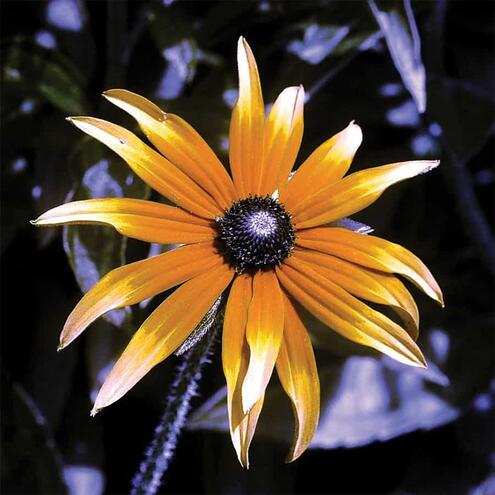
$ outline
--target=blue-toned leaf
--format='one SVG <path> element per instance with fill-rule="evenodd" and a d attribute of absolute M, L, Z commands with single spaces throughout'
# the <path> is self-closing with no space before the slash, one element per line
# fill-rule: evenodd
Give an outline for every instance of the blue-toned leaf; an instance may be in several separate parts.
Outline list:
<path fill-rule="evenodd" d="M 17 86 L 17 91 L 25 97 L 29 96 L 42 98 L 49 102 L 62 112 L 66 114 L 82 114 L 87 106 L 83 90 L 84 84 L 84 79 L 75 66 L 66 60 L 61 58 L 57 52 L 53 51 L 47 52 L 35 46 L 31 45 L 23 39 L 18 39 L 8 48 L 3 64 L 2 78 L 7 85 Z"/>
<path fill-rule="evenodd" d="M 62 477 L 62 460 L 47 421 L 37 405 L 26 391 L 18 383 L 12 383 L 2 372 L 2 380 L 3 406 L 1 427 L 2 443 L 2 493 L 67 493 L 67 488 Z"/>
<path fill-rule="evenodd" d="M 362 348 L 363 355 L 357 355 L 358 346 L 347 345 L 336 339 L 330 345 L 334 355 L 318 352 L 317 357 L 321 387 L 321 412 L 319 426 L 310 447 L 317 448 L 359 447 L 376 441 L 383 441 L 418 430 L 431 430 L 454 420 L 471 404 L 475 407 L 486 407 L 486 387 L 490 385 L 486 369 L 490 369 L 494 359 L 487 343 L 490 337 L 484 331 L 484 320 L 478 319 L 471 325 L 470 346 L 461 346 L 463 335 L 456 327 L 466 329 L 466 317 L 455 322 L 448 320 L 448 324 L 452 329 L 451 334 L 439 327 L 431 327 L 423 331 L 420 344 L 428 361 L 428 369 L 411 368 Z M 289 404 L 279 385 L 273 379 L 266 396 L 264 410 L 257 430 L 258 434 L 285 442 L 291 440 L 292 419 Z M 190 418 L 190 428 L 195 429 L 203 428 L 224 431 L 228 431 L 228 424 L 225 400 L 225 389 L 221 389 L 198 409 Z M 467 374 L 463 372 L 475 356 L 477 360 L 476 373 Z M 307 321 L 313 338 L 319 335 L 315 324 Z M 319 341 L 314 340 L 315 349 Z M 330 335 L 332 330 L 325 329 Z"/>
<path fill-rule="evenodd" d="M 421 42 L 411 6 L 410 0 L 403 0 L 402 7 L 398 8 L 394 4 L 369 0 L 371 10 L 385 38 L 389 52 L 395 66 L 399 72 L 404 84 L 414 99 L 418 112 L 423 113 L 426 109 L 425 69 L 421 58 Z"/>
<path fill-rule="evenodd" d="M 101 277 L 112 269 L 125 264 L 125 256 L 126 238 L 117 233 L 113 228 L 100 226 L 80 225 L 64 227 L 64 248 L 79 285 L 83 292 L 87 292 Z M 112 155 L 110 151 L 94 140 L 84 138 L 73 159 L 75 170 L 82 172 L 81 183 L 72 199 L 76 200 L 109 197 L 124 197 L 143 198 L 147 196 L 149 190 L 142 181 L 134 175 L 124 162 Z M 130 323 L 131 308 L 123 308 L 107 312 L 104 318 L 118 327 Z"/>

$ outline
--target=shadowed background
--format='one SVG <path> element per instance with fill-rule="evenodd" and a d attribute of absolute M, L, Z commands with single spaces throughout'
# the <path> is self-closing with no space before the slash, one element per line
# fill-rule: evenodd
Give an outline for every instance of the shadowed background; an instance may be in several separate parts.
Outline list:
<path fill-rule="evenodd" d="M 446 308 L 442 310 L 415 291 L 421 314 L 420 344 L 430 365 L 427 371 L 411 369 L 364 350 L 359 351 L 315 327 L 315 345 L 322 389 L 321 421 L 311 449 L 292 465 L 283 464 L 293 426 L 290 406 L 274 377 L 251 451 L 251 469 L 245 472 L 239 465 L 226 430 L 220 345 L 205 372 L 187 431 L 183 435 L 161 491 L 165 493 L 467 493 L 475 495 L 495 493 L 493 290 L 495 247 L 493 236 L 494 138 L 494 3 L 489 1 L 370 2 L 352 1 L 115 1 L 49 0 L 45 1 L 1 1 L 2 203 L 2 313 L 1 354 L 2 493 L 126 493 L 161 413 L 179 358 L 172 357 L 147 375 L 126 397 L 94 418 L 88 416 L 97 390 L 131 335 L 162 297 L 107 314 L 63 353 L 56 353 L 59 331 L 76 301 L 107 271 L 126 262 L 159 253 L 161 247 L 123 239 L 110 228 L 83 226 L 60 229 L 33 229 L 28 220 L 70 198 L 155 197 L 119 158 L 63 120 L 68 115 L 93 115 L 136 130 L 134 121 L 99 96 L 105 89 L 123 87 L 143 95 L 191 122 L 227 164 L 229 118 L 237 93 L 235 46 L 240 34 L 247 38 L 257 58 L 266 103 L 270 104 L 284 87 L 303 83 L 308 96 L 305 111 L 305 131 L 298 164 L 323 141 L 355 119 L 365 134 L 351 170 L 411 159 L 442 159 L 437 170 L 394 187 L 355 219 L 371 225 L 377 235 L 406 246 L 426 262 L 445 292 Z"/>

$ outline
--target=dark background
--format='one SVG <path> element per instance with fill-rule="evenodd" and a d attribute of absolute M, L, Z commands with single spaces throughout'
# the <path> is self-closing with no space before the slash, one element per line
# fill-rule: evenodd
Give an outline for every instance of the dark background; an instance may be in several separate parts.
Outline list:
<path fill-rule="evenodd" d="M 126 165 L 64 121 L 66 115 L 93 115 L 135 128 L 133 121 L 99 97 L 103 90 L 121 86 L 144 95 L 193 123 L 226 163 L 225 139 L 237 82 L 235 52 L 238 36 L 245 35 L 257 58 L 266 102 L 271 102 L 284 87 L 302 83 L 310 96 L 305 109 L 305 133 L 299 163 L 320 143 L 355 119 L 363 128 L 364 140 L 352 170 L 407 159 L 440 158 L 443 164 L 433 172 L 395 187 L 356 218 L 375 227 L 376 234 L 408 247 L 428 264 L 444 291 L 447 307 L 442 310 L 415 291 L 423 320 L 419 342 L 431 366 L 422 376 L 371 355 L 350 355 L 323 341 L 316 351 L 322 382 L 322 412 L 337 411 L 319 445 L 290 466 L 283 463 L 292 424 L 289 403 L 280 399 L 276 382 L 251 449 L 251 469 L 246 471 L 239 466 L 228 435 L 213 430 L 212 410 L 193 416 L 194 430 L 184 432 L 162 489 L 164 493 L 467 493 L 475 495 L 495 493 L 493 318 L 495 255 L 493 236 L 494 139 L 494 3 L 490 1 L 429 1 L 409 3 L 376 2 L 390 29 L 381 31 L 369 3 L 357 1 L 180 1 L 148 2 L 52 0 L 34 1 L 3 1 L 1 6 L 2 196 L 2 307 L 1 354 L 2 493 L 126 493 L 163 407 L 178 358 L 172 357 L 149 374 L 126 397 L 94 418 L 88 415 L 103 374 L 155 301 L 147 307 L 114 313 L 94 325 L 68 349 L 56 354 L 57 338 L 66 317 L 82 293 L 109 269 L 148 254 L 148 247 L 138 242 L 125 244 L 111 229 L 87 227 L 42 230 L 31 227 L 27 221 L 70 197 L 128 196 L 147 197 L 151 193 L 130 175 Z M 223 385 L 218 344 L 212 364 L 207 367 L 195 409 Z M 413 56 L 414 18 L 422 54 Z M 424 69 L 426 84 L 416 77 Z"/>

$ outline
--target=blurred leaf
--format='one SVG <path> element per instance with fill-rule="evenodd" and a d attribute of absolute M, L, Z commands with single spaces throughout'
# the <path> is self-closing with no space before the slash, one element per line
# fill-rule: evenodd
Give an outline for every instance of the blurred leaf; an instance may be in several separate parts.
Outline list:
<path fill-rule="evenodd" d="M 421 43 L 410 0 L 403 0 L 401 8 L 389 2 L 378 2 L 378 7 L 374 0 L 369 0 L 369 4 L 373 14 L 383 33 L 393 62 L 399 72 L 405 86 L 413 97 L 419 113 L 423 113 L 426 108 L 425 70 L 421 56 Z"/>
<path fill-rule="evenodd" d="M 78 147 L 72 159 L 74 169 L 82 175 L 81 184 L 72 199 L 76 200 L 83 199 L 110 197 L 124 197 L 145 198 L 149 192 L 147 186 L 137 177 L 133 173 L 121 159 L 117 158 L 105 147 L 92 139 L 84 138 Z M 102 276 L 112 269 L 125 264 L 125 256 L 126 238 L 117 233 L 113 228 L 87 225 L 64 227 L 64 248 L 77 280 L 83 292 L 87 292 Z M 108 312 L 103 317 L 118 327 L 130 323 L 131 308 L 123 308 Z"/>
<path fill-rule="evenodd" d="M 174 99 L 180 96 L 186 84 L 190 82 L 194 77 L 200 53 L 192 33 L 191 25 L 188 19 L 177 12 L 171 25 L 170 21 L 170 11 L 163 5 L 155 4 L 154 8 L 149 14 L 151 34 L 163 59 L 168 63 L 162 75 L 156 91 L 157 96 L 164 99 Z"/>
<path fill-rule="evenodd" d="M 330 449 L 342 447 L 351 448 L 366 445 L 376 441 L 384 441 L 420 429 L 432 429 L 456 419 L 459 411 L 427 385 L 432 382 L 438 383 L 441 372 L 424 371 L 404 366 L 397 366 L 390 359 L 361 356 L 353 356 L 345 360 L 338 359 L 319 367 L 321 394 L 321 409 L 319 425 L 310 447 Z M 265 397 L 265 403 L 257 431 L 261 435 L 288 443 L 292 437 L 293 420 L 290 404 L 280 387 L 271 385 Z M 226 405 L 226 389 L 222 388 L 191 416 L 189 426 L 192 430 L 201 428 L 228 431 L 228 423 Z M 449 383 L 443 380 L 444 387 Z"/>
<path fill-rule="evenodd" d="M 318 64 L 328 56 L 342 41 L 348 34 L 350 30 L 350 26 L 321 26 L 317 24 L 309 24 L 304 31 L 304 37 L 302 41 L 296 40 L 290 42 L 287 48 L 288 51 L 296 55 L 303 60 L 314 65 Z"/>
<path fill-rule="evenodd" d="M 63 60 L 57 52 L 44 50 L 30 44 L 19 38 L 7 48 L 3 65 L 3 79 L 5 83 L 18 86 L 25 95 L 33 94 L 33 90 L 40 96 L 44 98 L 64 113 L 80 115 L 85 112 L 86 104 L 83 89 L 83 77 L 73 65 L 66 60 Z"/>
<path fill-rule="evenodd" d="M 100 319 L 92 324 L 92 331 L 88 333 L 86 341 L 86 356 L 89 384 L 89 394 L 91 402 L 94 403 L 99 390 L 118 358 L 129 341 L 127 335 L 121 328 L 117 328 L 106 321 Z"/>
<path fill-rule="evenodd" d="M 71 161 L 75 173 L 81 176 L 81 183 L 74 196 L 73 200 L 109 197 L 122 197 L 145 198 L 149 193 L 148 187 L 138 178 L 133 173 L 124 162 L 99 142 L 85 137 L 78 145 Z M 126 263 L 126 251 L 127 239 L 110 227 L 94 225 L 77 225 L 64 227 L 64 248 L 78 283 L 85 294 L 100 278 L 111 270 Z M 128 334 L 137 329 L 132 307 L 124 307 L 106 313 L 103 317 L 106 321 L 98 321 L 94 323 L 93 331 L 89 333 L 87 341 L 87 364 L 90 400 L 94 400 L 97 392 L 126 343 Z M 117 327 L 118 331 L 110 327 L 107 322 Z"/>
<path fill-rule="evenodd" d="M 494 131 L 493 117 L 495 110 L 495 104 L 493 100 L 473 92 L 459 81 L 439 77 L 429 81 L 428 90 L 431 97 L 429 112 L 429 117 L 440 126 L 439 130 L 449 147 L 454 153 L 457 159 L 467 162 L 478 153 L 488 138 Z"/>
<path fill-rule="evenodd" d="M 2 437 L 3 448 L 1 465 L 2 475 L 2 492 L 7 493 L 68 493 L 62 477 L 62 465 L 61 458 L 47 425 L 45 418 L 32 399 L 20 385 L 12 382 L 2 373 Z"/>

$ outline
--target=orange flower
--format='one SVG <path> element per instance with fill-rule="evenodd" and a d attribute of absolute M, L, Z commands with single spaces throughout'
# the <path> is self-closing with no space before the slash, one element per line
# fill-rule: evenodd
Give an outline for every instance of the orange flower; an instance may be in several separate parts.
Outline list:
<path fill-rule="evenodd" d="M 149 242 L 186 244 L 163 254 L 123 266 L 108 273 L 83 297 L 68 318 L 61 335 L 60 348 L 64 348 L 105 312 L 141 301 L 179 285 L 143 323 L 111 371 L 94 402 L 94 412 L 117 401 L 149 371 L 176 350 L 191 333 L 221 294 L 228 291 L 223 330 L 222 358 L 228 391 L 228 407 L 232 440 L 241 463 L 248 467 L 248 451 L 263 404 L 265 389 L 275 368 L 295 411 L 295 437 L 288 460 L 295 460 L 307 447 L 316 429 L 319 413 L 319 381 L 311 343 L 299 311 L 299 303 L 336 332 L 353 341 L 375 349 L 411 366 L 425 366 L 425 360 L 417 344 L 419 317 L 415 302 L 395 273 L 406 278 L 442 305 L 442 293 L 427 267 L 405 248 L 382 239 L 333 226 L 333 222 L 362 210 L 377 199 L 388 186 L 427 171 L 439 164 L 435 161 L 416 161 L 393 163 L 344 176 L 362 139 L 361 129 L 354 122 L 317 148 L 288 180 L 302 140 L 304 88 L 288 87 L 277 99 L 266 119 L 256 60 L 243 37 L 238 42 L 239 96 L 232 115 L 230 130 L 230 158 L 231 178 L 205 140 L 186 122 L 176 115 L 165 113 L 147 99 L 122 89 L 108 90 L 103 96 L 135 118 L 146 136 L 160 152 L 155 151 L 128 130 L 108 122 L 90 117 L 72 117 L 69 121 L 119 154 L 139 177 L 178 207 L 137 199 L 113 198 L 71 202 L 48 211 L 32 223 L 38 226 L 84 223 L 109 224 L 126 236 Z M 405 329 L 362 301 L 390 305 L 403 322 Z"/>

